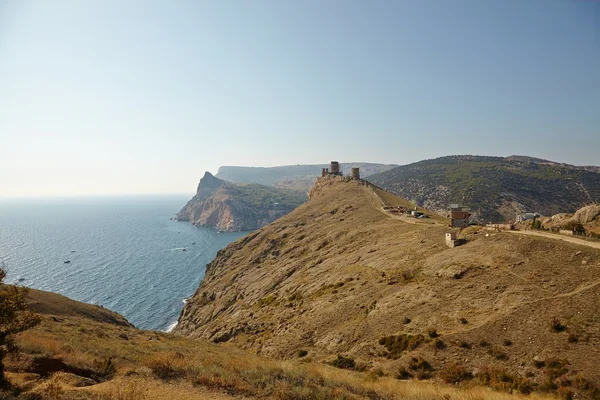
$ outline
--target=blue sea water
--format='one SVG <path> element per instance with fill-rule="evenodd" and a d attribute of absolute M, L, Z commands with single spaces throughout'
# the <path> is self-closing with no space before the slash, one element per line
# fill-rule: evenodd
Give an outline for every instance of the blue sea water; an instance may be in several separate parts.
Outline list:
<path fill-rule="evenodd" d="M 132 323 L 142 329 L 167 330 L 174 325 L 182 308 L 184 299 L 192 295 L 204 277 L 205 265 L 213 259 L 217 251 L 245 234 L 243 233 L 220 233 L 213 229 L 196 227 L 186 222 L 169 220 L 188 201 L 189 195 L 149 196 L 18 199 L 0 199 L 0 259 L 8 273 L 6 282 L 62 294 L 77 300 L 100 305 L 124 315 Z"/>

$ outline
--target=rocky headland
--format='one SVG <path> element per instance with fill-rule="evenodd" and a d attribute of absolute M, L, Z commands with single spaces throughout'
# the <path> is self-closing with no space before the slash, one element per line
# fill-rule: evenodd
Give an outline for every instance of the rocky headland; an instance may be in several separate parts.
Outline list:
<path fill-rule="evenodd" d="M 237 184 L 225 181 L 215 177 L 207 171 L 198 185 L 196 194 L 183 208 L 177 215 L 178 221 L 188 221 L 196 226 L 212 227 L 222 231 L 250 231 L 261 227 L 287 214 L 306 200 L 306 195 L 301 192 L 256 184 Z"/>

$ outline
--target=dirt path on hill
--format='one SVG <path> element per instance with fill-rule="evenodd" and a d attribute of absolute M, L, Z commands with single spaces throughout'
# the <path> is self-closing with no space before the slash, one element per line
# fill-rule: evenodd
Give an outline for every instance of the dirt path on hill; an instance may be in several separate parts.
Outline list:
<path fill-rule="evenodd" d="M 532 231 L 506 231 L 513 234 L 517 234 L 535 236 L 539 236 L 557 240 L 562 240 L 567 242 L 599 249 L 600 249 L 600 242 L 592 242 L 581 239 L 578 239 L 573 237 L 556 234 L 544 232 Z"/>

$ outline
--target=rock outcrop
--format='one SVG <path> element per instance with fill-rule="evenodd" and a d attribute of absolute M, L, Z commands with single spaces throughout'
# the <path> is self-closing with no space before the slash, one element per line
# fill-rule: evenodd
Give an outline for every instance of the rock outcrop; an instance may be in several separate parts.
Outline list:
<path fill-rule="evenodd" d="M 554 215 L 550 217 L 544 217 L 540 218 L 541 226 L 544 229 L 555 230 L 560 229 L 567 230 L 571 230 L 575 229 L 580 234 L 591 235 L 595 237 L 600 237 L 600 204 L 590 204 L 579 209 L 574 214 L 562 213 Z M 526 226 L 531 224 L 531 221 L 527 221 Z"/>
<path fill-rule="evenodd" d="M 254 184 L 235 184 L 216 178 L 207 171 L 198 185 L 196 194 L 183 208 L 177 215 L 177 219 L 181 221 L 188 221 L 195 225 L 215 228 L 222 231 L 250 231 L 263 226 L 283 216 L 291 211 L 306 200 L 306 196 L 300 192 Z"/>

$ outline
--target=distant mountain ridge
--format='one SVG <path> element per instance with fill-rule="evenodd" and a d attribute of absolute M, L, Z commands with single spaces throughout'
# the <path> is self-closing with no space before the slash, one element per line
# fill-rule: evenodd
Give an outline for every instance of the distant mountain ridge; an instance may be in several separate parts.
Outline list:
<path fill-rule="evenodd" d="M 316 165 L 295 165 L 271 167 L 253 167 L 231 166 L 221 166 L 218 171 L 216 177 L 228 181 L 238 183 L 253 183 L 305 191 L 308 192 L 314 183 L 315 179 L 321 175 L 322 168 L 328 168 L 330 164 L 318 164 Z M 341 172 L 346 175 L 350 174 L 351 168 L 358 167 L 362 177 L 367 177 L 371 175 L 383 172 L 398 166 L 394 164 L 385 164 L 354 162 L 348 163 L 340 162 Z"/>
<path fill-rule="evenodd" d="M 415 202 L 424 207 L 446 215 L 449 203 L 461 203 L 471 207 L 475 220 L 481 222 L 514 220 L 516 214 L 529 211 L 547 215 L 551 215 L 563 212 L 573 212 L 584 205 L 600 201 L 600 167 L 592 166 L 577 166 L 524 156 L 495 157 L 487 156 L 457 155 L 422 161 L 398 167 L 369 177 L 369 181 L 397 195 Z"/>
<path fill-rule="evenodd" d="M 177 219 L 181 221 L 188 221 L 195 225 L 213 227 L 223 231 L 251 231 L 267 224 L 283 216 L 291 211 L 306 200 L 306 195 L 301 192 L 256 184 L 236 184 L 215 177 L 207 171 L 198 185 L 196 194 L 183 208 L 177 215 Z"/>

